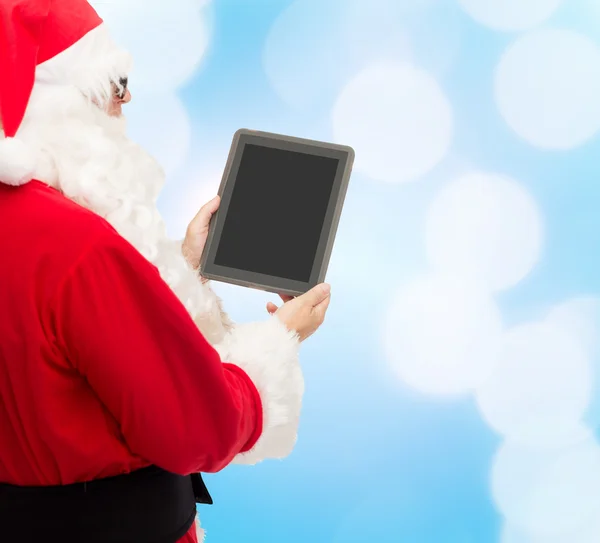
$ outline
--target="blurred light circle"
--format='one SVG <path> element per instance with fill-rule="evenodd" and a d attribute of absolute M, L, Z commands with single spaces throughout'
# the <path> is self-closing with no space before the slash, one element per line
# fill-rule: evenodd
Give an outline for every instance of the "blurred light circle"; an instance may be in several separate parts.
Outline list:
<path fill-rule="evenodd" d="M 600 299 L 595 297 L 581 297 L 568 300 L 552 308 L 547 317 L 548 321 L 568 332 L 582 344 L 589 356 L 593 356 L 597 354 L 599 340 L 598 333 L 600 330 Z"/>
<path fill-rule="evenodd" d="M 591 402 L 587 410 L 584 420 L 593 428 L 600 428 L 600 333 L 600 299 L 588 296 L 570 299 L 554 307 L 547 316 L 547 320 L 571 335 L 579 342 L 591 361 L 593 386 Z"/>
<path fill-rule="evenodd" d="M 459 0 L 459 3 L 466 13 L 479 23 L 496 30 L 503 31 L 522 31 L 538 25 L 551 17 L 561 4 L 563 0 Z"/>
<path fill-rule="evenodd" d="M 582 430 L 581 439 L 551 448 L 528 447 L 509 441 L 504 443 L 495 458 L 492 473 L 492 493 L 498 508 L 513 528 L 532 538 L 532 543 L 539 541 L 555 541 L 547 538 L 560 538 L 579 531 L 595 522 L 600 505 L 600 448 L 590 433 L 585 438 Z"/>
<path fill-rule="evenodd" d="M 269 30 L 263 49 L 262 59 L 266 76 L 274 90 L 283 101 L 296 108 L 306 108 L 328 103 L 357 71 L 382 58 L 392 58 L 396 61 L 409 61 L 418 55 L 420 61 L 437 73 L 445 70 L 455 61 L 460 44 L 460 31 L 455 9 L 440 9 L 436 0 L 370 0 L 366 2 L 362 0 L 295 0 L 282 10 Z"/>
<path fill-rule="evenodd" d="M 506 524 L 502 530 L 500 539 L 500 543 L 534 543 L 530 537 L 527 533 L 522 530 L 516 528 L 510 524 Z"/>
<path fill-rule="evenodd" d="M 495 363 L 501 336 L 502 326 L 498 309 L 485 292 L 474 285 L 453 277 L 430 276 L 412 282 L 402 287 L 392 299 L 385 324 L 384 345 L 386 356 L 395 374 L 408 385 L 424 393 L 444 396 L 465 394 L 485 380 Z"/>
<path fill-rule="evenodd" d="M 159 95 L 140 93 L 135 100 L 125 106 L 124 113 L 127 119 L 128 134 L 130 138 L 140 145 L 157 160 L 164 169 L 167 176 L 174 174 L 184 163 L 188 155 L 191 144 L 191 135 L 192 131 L 191 122 L 187 110 L 181 100 L 174 94 Z"/>
<path fill-rule="evenodd" d="M 441 162 L 448 152 L 453 137 L 453 116 L 450 104 L 438 83 L 431 75 L 407 63 L 380 62 L 365 69 L 356 75 L 340 93 L 333 110 L 333 128 L 335 141 L 355 147 L 356 154 L 356 168 L 375 180 L 396 183 L 412 181 L 426 174 Z"/>
<path fill-rule="evenodd" d="M 600 539 L 600 519 L 587 519 L 578 527 L 572 531 L 566 532 L 560 535 L 549 536 L 545 535 L 538 536 L 530 534 L 524 530 L 519 530 L 508 524 L 503 529 L 501 536 L 500 543 L 597 543 Z"/>
<path fill-rule="evenodd" d="M 590 38 L 569 30 L 545 29 L 529 33 L 519 38 L 506 50 L 496 70 L 495 79 L 495 95 L 499 110 L 512 130 L 531 145 L 545 149 L 566 150 L 580 146 L 595 136 L 600 128 L 600 49 Z"/>
<path fill-rule="evenodd" d="M 480 173 L 474 173 L 464 176 L 442 188 L 435 197 L 428 211 L 426 219 L 426 241 L 428 258 L 436 268 L 471 277 L 483 282 L 492 290 L 500 290 L 514 286 L 530 272 L 539 258 L 542 244 L 542 223 L 537 206 L 525 189 L 512 179 L 500 175 Z"/>
<path fill-rule="evenodd" d="M 178 0 L 174 2 L 166 2 L 162 0 L 127 0 L 125 1 L 103 2 L 97 1 L 92 3 L 109 28 L 117 43 L 129 51 L 134 58 L 134 65 L 130 79 L 132 94 L 139 90 L 158 94 L 176 90 L 195 72 L 204 56 L 209 43 L 210 30 L 205 9 L 209 3 L 205 0 Z M 160 104 L 156 104 L 155 108 L 160 108 Z"/>
<path fill-rule="evenodd" d="M 590 402 L 592 386 L 592 373 L 589 358 L 581 344 L 566 331 L 550 322 L 525 324 L 509 330 L 505 334 L 497 363 L 489 379 L 476 389 L 476 401 L 483 418 L 500 434 L 513 437 L 524 436 L 541 442 L 553 436 L 557 431 L 553 421 L 579 421 L 584 415 Z"/>
<path fill-rule="evenodd" d="M 183 185 L 170 193 L 166 204 L 168 208 L 164 215 L 168 223 L 170 235 L 175 239 L 183 239 L 188 225 L 198 212 L 202 206 L 211 200 L 217 195 L 223 172 L 223 168 L 214 167 L 213 169 L 201 168 L 185 175 Z"/>

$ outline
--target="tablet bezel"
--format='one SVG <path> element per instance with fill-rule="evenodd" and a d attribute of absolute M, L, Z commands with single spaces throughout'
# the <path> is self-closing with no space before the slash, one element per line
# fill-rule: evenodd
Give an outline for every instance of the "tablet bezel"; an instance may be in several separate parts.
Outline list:
<path fill-rule="evenodd" d="M 300 295 L 325 280 L 326 275 L 354 161 L 355 151 L 348 146 L 260 131 L 240 129 L 234 135 L 218 193 L 221 198 L 220 207 L 211 220 L 207 240 L 200 264 L 200 274 L 208 279 L 270 292 L 294 296 Z M 265 274 L 216 265 L 214 262 L 236 180 L 234 174 L 238 171 L 245 144 L 252 144 L 297 152 L 305 152 L 338 159 L 340 162 L 332 190 L 332 195 L 326 213 L 315 259 L 309 281 L 305 282 L 278 277 Z"/>

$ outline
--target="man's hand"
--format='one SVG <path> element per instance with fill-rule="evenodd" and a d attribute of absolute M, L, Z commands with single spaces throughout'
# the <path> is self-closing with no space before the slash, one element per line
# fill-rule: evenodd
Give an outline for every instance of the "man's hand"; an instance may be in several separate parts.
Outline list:
<path fill-rule="evenodd" d="M 202 207 L 187 227 L 186 235 L 182 247 L 182 251 L 185 258 L 189 265 L 195 270 L 199 267 L 202 255 L 207 239 L 210 221 L 213 214 L 218 210 L 220 203 L 220 197 L 216 196 Z"/>
<path fill-rule="evenodd" d="M 271 315 L 273 314 L 279 309 L 278 306 L 271 302 L 267 302 L 267 310 Z M 279 294 L 279 296 L 282 300 L 285 304 L 286 303 L 294 299 L 294 297 L 292 296 L 287 295 Z"/>
<path fill-rule="evenodd" d="M 309 337 L 320 327 L 324 320 L 330 301 L 330 286 L 327 284 L 319 284 L 304 294 L 295 298 L 287 296 L 281 295 L 284 304 L 279 308 L 274 304 L 270 302 L 267 305 L 268 312 L 275 315 L 285 324 L 288 329 L 297 333 L 301 342 Z"/>

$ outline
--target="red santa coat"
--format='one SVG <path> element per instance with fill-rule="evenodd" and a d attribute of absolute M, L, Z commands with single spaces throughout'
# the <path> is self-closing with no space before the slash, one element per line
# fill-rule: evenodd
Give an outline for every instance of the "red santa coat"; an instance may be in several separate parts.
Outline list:
<path fill-rule="evenodd" d="M 0 184 L 0 327 L 0 452 L 0 482 L 26 486 L 70 484 L 126 473 L 153 464 L 177 474 L 220 471 L 233 460 L 252 463 L 267 457 L 283 457 L 293 448 L 302 384 L 300 376 L 290 379 L 282 374 L 298 369 L 284 358 L 296 356 L 297 341 L 273 320 L 264 325 L 270 345 L 262 341 L 258 328 L 249 328 L 231 336 L 218 350 L 225 356 L 243 359 L 239 365 L 225 363 L 154 268 L 102 218 L 63 197 L 58 191 L 36 181 L 18 188 Z M 283 359 L 279 370 L 290 394 L 268 394 L 278 382 L 261 377 L 264 369 L 260 350 Z M 255 351 L 244 355 L 244 334 L 253 338 Z M 194 527 L 182 541 L 197 542 Z M 248 374 L 257 363 L 260 367 L 253 382 Z"/>

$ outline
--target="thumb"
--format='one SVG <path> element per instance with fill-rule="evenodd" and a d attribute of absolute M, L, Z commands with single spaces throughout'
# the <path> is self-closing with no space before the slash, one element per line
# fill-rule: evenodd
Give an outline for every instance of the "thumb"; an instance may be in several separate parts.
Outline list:
<path fill-rule="evenodd" d="M 220 197 L 216 196 L 202 207 L 192 221 L 192 222 L 196 228 L 203 228 L 207 227 L 210 222 L 212 215 L 218 210 L 220 203 Z"/>
<path fill-rule="evenodd" d="M 331 296 L 329 296 L 315 306 L 314 305 L 313 310 L 316 314 L 322 320 L 324 319 L 331 300 Z"/>
<path fill-rule="evenodd" d="M 314 287 L 299 298 L 300 299 L 311 307 L 314 307 L 326 300 L 330 295 L 331 288 L 329 284 L 324 283 Z"/>
<path fill-rule="evenodd" d="M 220 196 L 216 195 L 218 196 L 213 197 L 210 201 L 206 203 L 203 207 L 207 212 L 213 213 L 218 209 L 220 202 Z"/>

